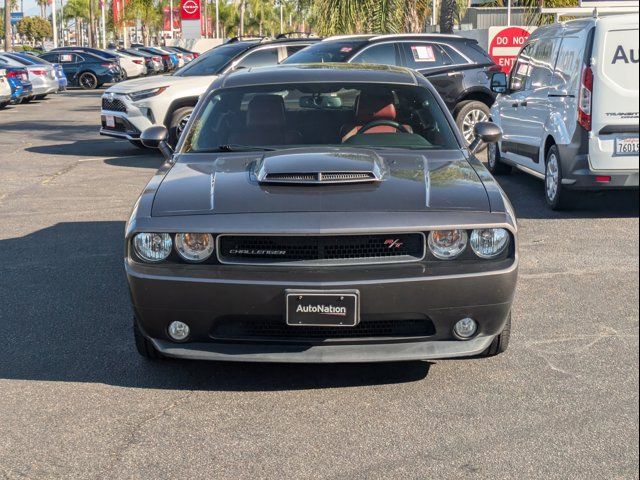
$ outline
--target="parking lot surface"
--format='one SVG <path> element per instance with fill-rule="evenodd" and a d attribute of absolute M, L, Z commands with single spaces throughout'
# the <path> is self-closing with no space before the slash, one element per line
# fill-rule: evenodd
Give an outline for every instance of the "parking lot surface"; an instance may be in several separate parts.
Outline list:
<path fill-rule="evenodd" d="M 136 354 L 131 331 L 131 313 L 123 266 L 123 228 L 135 199 L 161 161 L 159 154 L 138 150 L 126 142 L 98 137 L 100 92 L 72 92 L 0 112 L 0 367 L 0 479 L 45 478 L 547 478 L 638 478 L 638 193 L 592 194 L 578 201 L 573 211 L 555 213 L 545 208 L 541 182 L 518 172 L 500 179 L 520 218 L 521 273 L 515 305 L 512 342 L 508 353 L 491 359 L 363 365 L 315 365 L 231 364 L 179 361 L 147 362 Z"/>

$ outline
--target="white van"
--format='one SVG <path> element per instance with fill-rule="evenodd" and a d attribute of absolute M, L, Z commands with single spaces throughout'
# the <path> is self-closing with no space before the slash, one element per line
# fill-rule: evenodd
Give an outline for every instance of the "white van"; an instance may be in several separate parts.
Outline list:
<path fill-rule="evenodd" d="M 639 188 L 639 60 L 638 13 L 577 20 L 542 27 L 535 31 L 521 51 L 508 78 L 503 73 L 493 76 L 492 89 L 500 94 L 492 110 L 492 120 L 504 130 L 502 142 L 488 149 L 488 167 L 494 174 L 507 173 L 514 166 L 545 181 L 545 196 L 550 207 L 559 210 L 565 203 L 570 190 L 584 190 L 616 188 Z"/>

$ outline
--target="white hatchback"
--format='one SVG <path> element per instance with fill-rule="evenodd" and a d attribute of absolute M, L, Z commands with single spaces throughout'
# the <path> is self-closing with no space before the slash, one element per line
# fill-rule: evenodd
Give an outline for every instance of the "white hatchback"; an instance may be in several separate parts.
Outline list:
<path fill-rule="evenodd" d="M 570 190 L 589 190 L 639 188 L 639 63 L 638 14 L 630 14 L 578 20 L 541 27 L 530 38 L 519 54 L 508 80 L 503 74 L 495 74 L 492 84 L 494 91 L 501 93 L 492 110 L 492 120 L 501 126 L 505 135 L 501 142 L 489 148 L 488 159 L 489 168 L 494 174 L 505 173 L 514 166 L 545 181 L 545 194 L 548 205 L 555 210 L 565 205 Z"/>

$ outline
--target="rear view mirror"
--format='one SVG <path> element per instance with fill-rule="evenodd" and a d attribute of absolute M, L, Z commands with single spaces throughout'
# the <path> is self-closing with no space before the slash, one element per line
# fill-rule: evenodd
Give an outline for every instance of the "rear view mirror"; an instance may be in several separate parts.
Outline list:
<path fill-rule="evenodd" d="M 499 94 L 503 94 L 507 92 L 508 80 L 507 76 L 504 72 L 500 72 L 492 75 L 491 81 L 491 85 L 490 87 L 493 92 Z"/>
<path fill-rule="evenodd" d="M 503 133 L 501 128 L 493 122 L 480 122 L 475 125 L 474 130 L 475 138 L 469 147 L 469 151 L 474 154 L 478 151 L 482 144 L 493 144 L 499 142 L 502 138 Z"/>

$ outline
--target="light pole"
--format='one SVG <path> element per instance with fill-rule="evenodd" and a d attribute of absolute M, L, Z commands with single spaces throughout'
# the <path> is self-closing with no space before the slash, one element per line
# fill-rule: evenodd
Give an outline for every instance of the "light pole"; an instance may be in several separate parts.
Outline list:
<path fill-rule="evenodd" d="M 53 47 L 56 48 L 58 47 L 58 38 L 57 19 L 56 12 L 57 8 L 55 2 L 55 0 L 52 4 L 52 19 L 53 43 Z M 7 4 L 10 0 L 4 0 Z"/>
<path fill-rule="evenodd" d="M 284 33 L 284 8 L 282 0 L 280 0 L 280 32 L 281 34 Z"/>
<path fill-rule="evenodd" d="M 106 23 L 105 4 L 105 0 L 99 0 L 100 1 L 101 15 L 101 19 L 102 41 L 102 48 L 106 50 Z"/>
<path fill-rule="evenodd" d="M 170 20 L 170 32 L 171 38 L 173 41 L 174 37 L 174 13 L 173 0 L 170 0 L 170 10 L 169 14 Z"/>
<path fill-rule="evenodd" d="M 216 30 L 215 28 L 216 34 L 216 39 L 220 38 L 219 23 L 219 0 L 216 0 L 215 6 L 216 20 Z"/>

